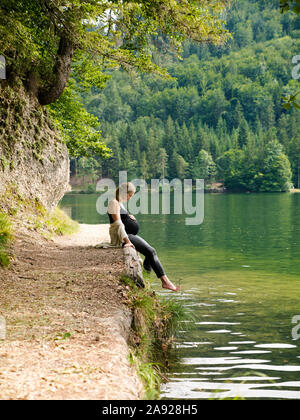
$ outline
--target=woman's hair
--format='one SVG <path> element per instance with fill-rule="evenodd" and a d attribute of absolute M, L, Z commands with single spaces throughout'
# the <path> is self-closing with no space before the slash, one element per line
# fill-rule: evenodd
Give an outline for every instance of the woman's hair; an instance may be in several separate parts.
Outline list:
<path fill-rule="evenodd" d="M 131 192 L 135 193 L 136 189 L 136 188 L 133 183 L 129 182 L 127 182 L 122 184 L 116 189 L 115 196 L 118 201 L 120 201 L 120 198 L 126 198 L 127 194 Z"/>

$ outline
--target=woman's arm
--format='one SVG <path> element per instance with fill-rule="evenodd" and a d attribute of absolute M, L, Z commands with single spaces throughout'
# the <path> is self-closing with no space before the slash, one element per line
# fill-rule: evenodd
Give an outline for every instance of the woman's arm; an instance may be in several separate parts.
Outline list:
<path fill-rule="evenodd" d="M 119 202 L 115 199 L 114 199 L 109 203 L 108 210 L 111 215 L 114 222 L 118 220 L 122 221 L 121 220 L 120 213 L 120 206 Z M 134 246 L 129 239 L 127 235 L 124 239 L 125 243 L 124 247 L 132 246 L 134 249 Z"/>

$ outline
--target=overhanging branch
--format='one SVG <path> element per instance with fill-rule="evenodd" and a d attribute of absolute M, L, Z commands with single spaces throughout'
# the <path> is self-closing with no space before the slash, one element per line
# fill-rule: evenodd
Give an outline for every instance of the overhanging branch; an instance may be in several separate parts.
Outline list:
<path fill-rule="evenodd" d="M 53 75 L 52 82 L 46 87 L 40 88 L 38 92 L 38 99 L 41 105 L 47 105 L 56 101 L 61 95 L 67 83 L 71 69 L 72 59 L 74 51 L 74 42 L 67 35 L 63 34 L 60 38 L 59 47 L 57 52 L 56 61 L 53 70 Z"/>

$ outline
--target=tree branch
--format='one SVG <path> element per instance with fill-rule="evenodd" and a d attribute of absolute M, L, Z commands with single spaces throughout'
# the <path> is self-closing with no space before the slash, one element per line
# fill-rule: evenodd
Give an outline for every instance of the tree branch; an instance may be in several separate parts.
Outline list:
<path fill-rule="evenodd" d="M 51 103 L 56 101 L 61 95 L 67 83 L 69 77 L 72 61 L 74 50 L 74 41 L 69 38 L 66 34 L 61 34 L 60 40 L 55 63 L 53 70 L 53 76 L 52 83 L 46 87 L 40 88 L 38 92 L 38 99 L 41 105 L 47 105 Z"/>

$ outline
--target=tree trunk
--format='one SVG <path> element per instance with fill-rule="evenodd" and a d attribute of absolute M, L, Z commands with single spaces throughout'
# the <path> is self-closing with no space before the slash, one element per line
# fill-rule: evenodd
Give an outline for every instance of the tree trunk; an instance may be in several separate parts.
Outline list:
<path fill-rule="evenodd" d="M 53 70 L 53 81 L 50 86 L 46 87 L 40 88 L 38 92 L 38 100 L 41 105 L 47 105 L 51 103 L 56 101 L 62 94 L 66 85 L 68 80 L 71 67 L 74 50 L 74 43 L 70 40 L 66 34 L 63 34 L 60 39 L 56 60 Z"/>

